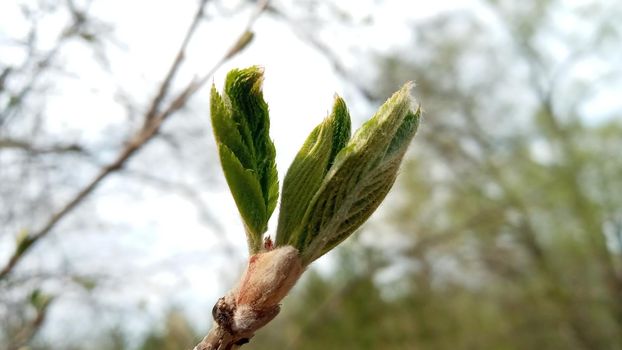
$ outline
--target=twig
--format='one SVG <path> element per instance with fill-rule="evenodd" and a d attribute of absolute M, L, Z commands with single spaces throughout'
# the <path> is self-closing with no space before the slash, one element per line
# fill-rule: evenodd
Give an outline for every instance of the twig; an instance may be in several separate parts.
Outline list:
<path fill-rule="evenodd" d="M 71 143 L 69 144 L 55 144 L 47 146 L 42 146 L 36 145 L 24 140 L 11 138 L 0 139 L 0 149 L 14 149 L 23 151 L 34 154 L 64 153 L 84 153 L 84 149 L 78 144 Z"/>
<path fill-rule="evenodd" d="M 161 103 L 169 88 L 170 84 L 183 60 L 185 50 L 193 35 L 203 15 L 205 6 L 209 0 L 202 0 L 192 22 L 182 43 L 181 47 L 158 92 L 145 115 L 145 123 L 141 129 L 136 132 L 125 147 L 120 151 L 115 160 L 101 168 L 98 174 L 59 210 L 50 217 L 43 227 L 28 236 L 21 242 L 0 272 L 0 280 L 6 278 L 34 244 L 49 234 L 63 218 L 71 212 L 90 194 L 96 189 L 105 178 L 121 169 L 132 156 L 158 134 L 160 128 L 164 121 L 177 111 L 184 107 L 191 96 L 199 90 L 222 64 L 245 48 L 248 41 L 243 45 L 239 44 L 248 33 L 257 16 L 256 14 L 247 26 L 243 34 L 238 37 L 235 44 L 201 79 L 191 81 L 166 107 L 159 111 Z"/>
<path fill-rule="evenodd" d="M 87 18 L 86 10 L 81 12 L 76 10 L 71 1 L 67 1 L 67 5 L 72 15 L 72 22 L 62 30 L 58 36 L 53 47 L 39 60 L 37 60 L 38 55 L 36 52 L 34 38 L 36 38 L 35 28 L 32 28 L 27 42 L 28 48 L 28 57 L 23 63 L 19 69 L 15 69 L 8 67 L 5 69 L 0 77 L 0 91 L 3 90 L 5 81 L 11 73 L 26 70 L 28 66 L 32 66 L 31 78 L 28 81 L 13 98 L 13 100 L 4 110 L 0 110 L 0 127 L 17 115 L 29 95 L 34 91 L 39 80 L 41 80 L 44 72 L 50 66 L 66 44 L 68 40 L 79 34 L 81 29 L 86 24 Z"/>
<path fill-rule="evenodd" d="M 23 346 L 29 343 L 36 335 L 40 330 L 43 324 L 47 317 L 50 304 L 47 303 L 37 310 L 35 318 L 27 325 L 23 328 L 16 334 L 12 343 L 8 343 L 8 350 L 16 350 L 23 349 Z"/>
<path fill-rule="evenodd" d="M 192 22 L 182 42 L 181 47 L 176 56 L 174 61 L 169 70 L 157 94 L 153 100 L 150 107 L 145 116 L 145 123 L 147 123 L 155 117 L 160 107 L 165 96 L 168 94 L 171 83 L 175 76 L 184 58 L 185 51 L 201 19 L 204 15 L 204 10 L 208 0 L 202 0 L 198 9 L 196 12 Z"/>

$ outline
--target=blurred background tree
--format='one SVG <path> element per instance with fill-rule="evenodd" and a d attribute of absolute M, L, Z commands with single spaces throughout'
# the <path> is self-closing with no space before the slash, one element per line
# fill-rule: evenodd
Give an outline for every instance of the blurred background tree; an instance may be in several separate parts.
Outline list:
<path fill-rule="evenodd" d="M 282 314 L 248 345 L 249 349 L 622 349 L 622 105 L 622 22 L 622 4 L 613 0 L 570 2 L 545 0 L 527 2 L 503 1 L 480 1 L 460 4 L 427 18 L 416 17 L 417 5 L 409 1 L 375 1 L 362 12 L 356 5 L 340 5 L 329 1 L 273 2 L 266 15 L 288 24 L 304 42 L 320 51 L 346 85 L 350 97 L 361 106 L 376 106 L 407 79 L 416 81 L 416 95 L 425 110 L 424 119 L 401 174 L 383 209 L 353 240 L 331 258 L 327 269 L 313 269 L 285 302 Z M 108 348 L 179 349 L 187 347 L 201 335 L 179 311 L 171 311 L 165 320 L 155 320 L 145 340 L 128 342 L 122 330 Z M 365 36 L 378 31 L 388 37 L 398 34 L 383 32 L 381 17 L 387 7 L 405 12 L 411 36 L 399 45 L 377 48 L 366 42 Z M 363 38 L 344 45 L 342 36 Z M 41 339 L 42 348 L 56 348 Z"/>
<path fill-rule="evenodd" d="M 621 130 L 620 69 L 622 27 L 617 19 L 622 7 L 612 0 L 571 4 L 560 1 L 521 2 L 489 1 L 413 23 L 413 42 L 390 53 L 370 54 L 349 70 L 330 45 L 310 40 L 332 60 L 334 67 L 369 99 L 379 103 L 401 80 L 414 79 L 426 117 L 394 195 L 383 218 L 368 226 L 361 240 L 387 260 L 380 267 L 351 271 L 369 256 L 338 261 L 336 274 L 307 280 L 288 319 L 274 329 L 273 338 L 266 333 L 257 338 L 266 349 L 285 334 L 282 348 L 423 349 L 621 349 L 622 343 L 622 183 Z M 356 73 L 371 67 L 379 67 L 372 82 L 363 81 Z M 335 285 L 347 285 L 335 295 Z M 351 290 L 350 283 L 362 286 Z"/>

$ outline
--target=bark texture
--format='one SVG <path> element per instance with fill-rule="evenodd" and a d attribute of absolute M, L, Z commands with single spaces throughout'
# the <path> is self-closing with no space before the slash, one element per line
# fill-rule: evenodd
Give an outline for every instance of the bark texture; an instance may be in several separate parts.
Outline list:
<path fill-rule="evenodd" d="M 194 350 L 225 350 L 236 349 L 249 342 L 256 332 L 277 316 L 280 310 L 280 302 L 290 291 L 304 270 L 297 249 L 291 246 L 286 246 L 252 255 L 238 286 L 219 299 L 212 310 L 214 323 L 209 333 L 199 344 L 195 346 Z"/>

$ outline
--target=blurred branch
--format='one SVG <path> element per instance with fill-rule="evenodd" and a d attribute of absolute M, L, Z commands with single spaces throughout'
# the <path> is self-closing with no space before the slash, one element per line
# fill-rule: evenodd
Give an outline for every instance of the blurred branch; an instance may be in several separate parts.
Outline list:
<path fill-rule="evenodd" d="M 164 97 L 168 94 L 171 83 L 179 69 L 184 58 L 186 48 L 188 45 L 201 19 L 204 15 L 204 9 L 208 0 L 201 0 L 200 5 L 182 42 L 181 47 L 176 56 L 174 61 L 166 75 L 163 82 L 160 87 L 149 108 L 145 115 L 145 123 L 144 128 L 148 128 L 148 124 L 155 118 L 159 111 Z"/>
<path fill-rule="evenodd" d="M 18 72 L 31 70 L 30 76 L 26 81 L 19 91 L 11 95 L 8 104 L 4 109 L 0 110 L 0 128 L 19 112 L 24 105 L 26 99 L 34 89 L 46 70 L 50 67 L 52 63 L 68 40 L 77 36 L 84 38 L 86 34 L 86 26 L 91 22 L 86 9 L 78 11 L 71 1 L 67 1 L 68 7 L 72 15 L 72 20 L 60 33 L 55 41 L 55 44 L 44 55 L 39 55 L 36 51 L 37 34 L 35 24 L 31 29 L 24 44 L 27 48 L 28 52 L 27 58 L 19 68 L 9 67 L 5 68 L 0 77 L 0 92 L 4 92 L 5 82 L 9 79 L 11 75 Z"/>
<path fill-rule="evenodd" d="M 129 140 L 124 148 L 120 151 L 115 160 L 102 167 L 97 175 L 89 182 L 70 200 L 48 219 L 43 226 L 26 237 L 20 242 L 11 256 L 0 272 L 0 279 L 6 278 L 34 244 L 46 236 L 55 228 L 58 223 L 70 213 L 109 176 L 119 171 L 131 157 L 157 135 L 162 124 L 172 115 L 184 107 L 189 99 L 199 90 L 222 64 L 239 52 L 243 50 L 250 40 L 248 38 L 251 26 L 263 8 L 258 6 L 259 11 L 254 15 L 243 33 L 236 41 L 232 48 L 200 79 L 194 79 L 180 92 L 175 95 L 171 102 L 163 106 L 162 102 L 169 89 L 170 85 L 182 63 L 186 48 L 194 34 L 199 22 L 203 18 L 205 6 L 209 0 L 201 0 L 192 22 L 183 40 L 177 55 L 150 106 L 145 114 L 145 123 Z"/>
<path fill-rule="evenodd" d="M 47 146 L 39 146 L 27 141 L 17 139 L 9 138 L 0 139 L 0 150 L 5 149 L 15 149 L 22 150 L 27 152 L 36 154 L 59 153 L 83 153 L 85 150 L 78 144 L 58 144 Z"/>
<path fill-rule="evenodd" d="M 4 92 L 5 84 L 6 80 L 12 71 L 12 67 L 5 67 L 0 74 L 0 94 L 3 90 Z"/>
<path fill-rule="evenodd" d="M 558 149 L 563 159 L 562 165 L 554 169 L 557 173 L 557 178 L 567 183 L 569 203 L 574 207 L 579 222 L 587 234 L 596 256 L 604 271 L 607 281 L 607 286 L 613 302 L 614 312 L 617 321 L 622 325 L 622 274 L 618 272 L 611 252 L 607 244 L 607 238 L 602 224 L 604 220 L 597 209 L 598 204 L 587 194 L 580 177 L 585 165 L 572 134 L 574 124 L 563 125 L 561 117 L 554 107 L 554 93 L 561 78 L 581 56 L 593 50 L 593 46 L 582 47 L 574 52 L 560 65 L 555 73 L 545 85 L 540 83 L 540 78 L 545 70 L 545 64 L 538 53 L 531 43 L 530 38 L 520 34 L 520 30 L 509 24 L 507 30 L 519 55 L 526 61 L 529 72 L 529 81 L 536 93 L 542 110 L 541 116 L 544 121 L 545 130 L 548 134 L 550 143 Z M 512 23 L 504 18 L 500 11 L 495 12 L 503 22 Z"/>
<path fill-rule="evenodd" d="M 36 315 L 29 323 L 20 329 L 8 345 L 8 350 L 17 350 L 21 349 L 31 341 L 41 328 L 47 316 L 49 307 L 53 299 L 52 297 L 43 293 L 38 288 L 30 294 L 30 305 L 35 309 Z"/>

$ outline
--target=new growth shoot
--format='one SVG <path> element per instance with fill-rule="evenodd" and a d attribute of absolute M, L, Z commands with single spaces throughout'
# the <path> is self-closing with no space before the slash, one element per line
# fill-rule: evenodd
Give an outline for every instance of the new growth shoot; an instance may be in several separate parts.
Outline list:
<path fill-rule="evenodd" d="M 263 236 L 267 230 L 269 220 L 277 204 L 279 189 L 275 158 L 275 147 L 269 135 L 270 122 L 267 105 L 262 93 L 263 69 L 254 66 L 244 69 L 234 69 L 228 73 L 222 94 L 213 86 L 211 92 L 211 118 L 221 163 L 225 177 L 244 224 L 250 256 L 248 265 L 238 285 L 217 302 L 213 310 L 214 326 L 208 335 L 195 349 L 234 349 L 249 341 L 256 331 L 272 320 L 280 311 L 280 302 L 288 293 L 308 265 L 337 246 L 365 222 L 381 203 L 394 183 L 404 154 L 417 129 L 420 118 L 420 108 L 416 107 L 411 95 L 412 83 L 407 83 L 383 104 L 378 111 L 351 136 L 350 116 L 344 100 L 336 95 L 331 113 L 310 133 L 287 172 L 283 184 L 275 243 L 264 244 Z"/>

